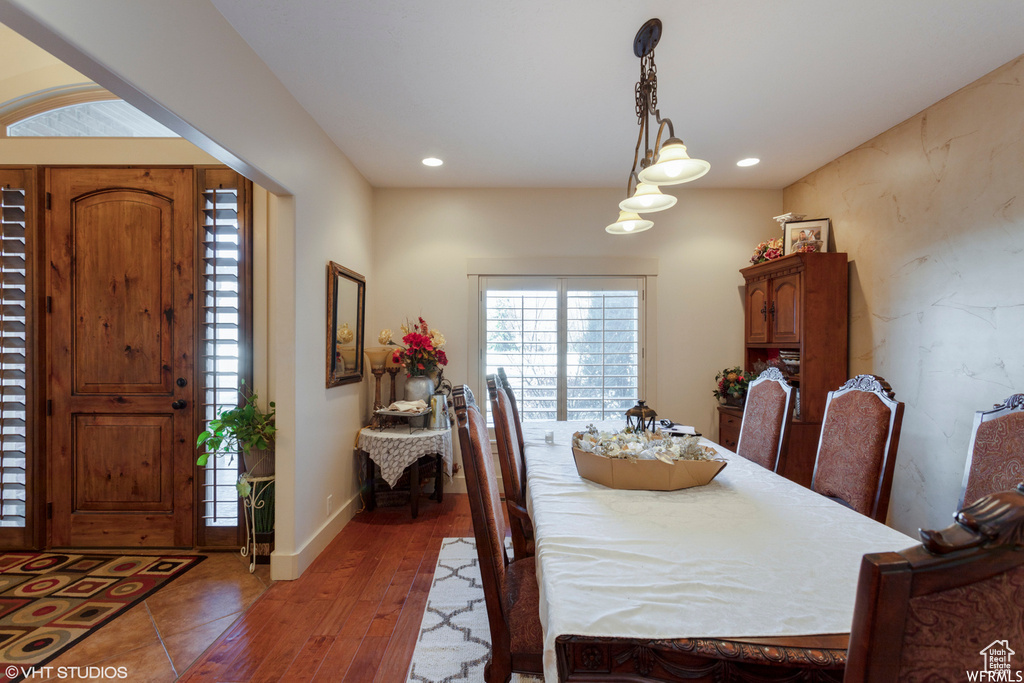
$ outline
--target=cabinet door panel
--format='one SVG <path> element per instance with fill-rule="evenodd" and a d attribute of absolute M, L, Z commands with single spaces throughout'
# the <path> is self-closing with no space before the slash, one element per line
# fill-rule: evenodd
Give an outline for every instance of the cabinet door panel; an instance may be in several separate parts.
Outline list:
<path fill-rule="evenodd" d="M 765 343 L 769 341 L 768 310 L 768 280 L 762 280 L 748 283 L 746 291 L 746 340 L 747 344 L 758 343 Z"/>
<path fill-rule="evenodd" d="M 772 340 L 776 343 L 799 343 L 801 330 L 800 307 L 800 273 L 777 278 L 772 281 L 772 300 L 770 305 L 772 328 Z"/>

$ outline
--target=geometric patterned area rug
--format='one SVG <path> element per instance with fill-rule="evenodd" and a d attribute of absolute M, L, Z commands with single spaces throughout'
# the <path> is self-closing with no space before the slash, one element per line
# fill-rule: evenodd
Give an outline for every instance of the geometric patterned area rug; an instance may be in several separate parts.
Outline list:
<path fill-rule="evenodd" d="M 36 678 L 46 679 L 60 672 L 54 671 L 44 676 L 40 667 L 160 588 L 198 564 L 205 556 L 187 555 L 153 556 L 84 555 L 59 553 L 9 552 L 0 554 L 0 674 L 0 683 Z"/>
<path fill-rule="evenodd" d="M 407 681 L 418 683 L 450 683 L 455 681 L 471 683 L 484 683 L 484 668 L 490 656 L 491 646 L 489 628 L 474 538 L 443 538 L 442 545 L 412 661 Z M 542 679 L 513 673 L 511 683 L 542 683 Z"/>

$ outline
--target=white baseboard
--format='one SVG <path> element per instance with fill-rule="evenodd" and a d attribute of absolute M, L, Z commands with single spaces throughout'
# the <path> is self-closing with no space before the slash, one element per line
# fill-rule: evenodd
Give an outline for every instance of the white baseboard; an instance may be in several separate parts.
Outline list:
<path fill-rule="evenodd" d="M 357 493 L 348 503 L 338 509 L 332 516 L 327 519 L 306 543 L 295 553 L 282 553 L 275 550 L 271 555 L 271 579 L 275 581 L 280 580 L 293 580 L 298 578 L 312 563 L 316 558 L 355 515 L 361 503 L 360 497 Z M 463 482 L 463 491 L 465 487 Z"/>
<path fill-rule="evenodd" d="M 283 553 L 276 550 L 271 554 L 271 580 L 296 580 L 355 515 L 361 504 L 360 497 L 357 493 L 348 503 L 337 510 L 296 553 Z M 444 493 L 463 494 L 467 492 L 466 482 L 463 472 L 461 471 L 445 482 Z M 499 488 L 501 488 L 501 478 L 498 476 Z"/>

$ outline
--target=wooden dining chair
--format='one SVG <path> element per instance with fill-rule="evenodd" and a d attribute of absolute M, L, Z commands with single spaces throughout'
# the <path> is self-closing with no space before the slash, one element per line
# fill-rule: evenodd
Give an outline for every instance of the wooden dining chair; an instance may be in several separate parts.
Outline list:
<path fill-rule="evenodd" d="M 514 672 L 541 675 L 543 670 L 543 643 L 539 612 L 539 596 L 534 557 L 517 558 L 510 562 L 505 549 L 505 526 L 494 468 L 486 422 L 477 407 L 471 389 L 464 385 L 453 389 L 452 398 L 455 410 L 477 552 L 491 637 L 492 649 L 490 661 L 485 668 L 485 680 L 489 683 L 506 683 Z"/>
<path fill-rule="evenodd" d="M 859 375 L 847 381 L 840 389 L 828 392 L 812 481 L 812 489 L 880 522 L 885 524 L 904 408 L 904 404 L 895 400 L 893 390 L 883 378 L 873 375 Z"/>
<path fill-rule="evenodd" d="M 497 373 L 501 386 L 505 389 L 514 420 L 520 452 L 525 452 L 525 443 L 523 433 L 521 418 L 518 407 L 518 403 L 513 390 L 506 373 L 503 367 L 498 367 Z M 525 471 L 525 460 L 524 462 L 524 473 Z"/>
<path fill-rule="evenodd" d="M 1014 394 L 990 410 L 978 411 L 975 416 L 957 510 L 985 495 L 1006 489 L 1024 478 L 1024 394 Z"/>
<path fill-rule="evenodd" d="M 748 387 L 736 453 L 774 472 L 778 467 L 780 456 L 785 442 L 790 415 L 792 388 L 778 368 L 768 367 Z"/>
<path fill-rule="evenodd" d="M 534 554 L 533 531 L 532 523 L 526 508 L 526 486 L 523 454 L 516 437 L 513 414 L 507 394 L 497 375 L 487 375 L 486 380 L 490 402 L 503 485 L 515 558 L 519 558 Z"/>
<path fill-rule="evenodd" d="M 968 672 L 986 670 L 992 658 L 1005 657 L 1009 648 L 1020 651 L 1024 643 L 1024 483 L 1014 489 L 984 497 L 956 514 L 956 523 L 943 531 L 921 531 L 923 544 L 901 551 L 865 555 L 861 564 L 844 683 L 887 683 L 899 681 L 968 681 Z M 1016 680 L 990 677 L 969 680 Z M 1012 657 L 1015 671 L 1020 657 Z"/>

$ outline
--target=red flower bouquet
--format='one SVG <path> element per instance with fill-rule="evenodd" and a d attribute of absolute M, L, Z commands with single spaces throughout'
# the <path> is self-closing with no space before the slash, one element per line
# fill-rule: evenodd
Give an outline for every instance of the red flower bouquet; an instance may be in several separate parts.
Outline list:
<path fill-rule="evenodd" d="M 401 328 L 404 334 L 402 340 L 405 346 L 400 348 L 393 353 L 393 362 L 404 365 L 408 376 L 430 376 L 436 374 L 438 367 L 447 365 L 448 359 L 442 348 L 446 342 L 444 336 L 437 329 L 431 330 L 424 319 L 420 317 L 417 323 L 411 326 L 404 324 Z"/>

